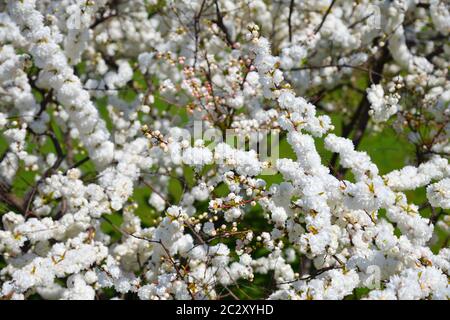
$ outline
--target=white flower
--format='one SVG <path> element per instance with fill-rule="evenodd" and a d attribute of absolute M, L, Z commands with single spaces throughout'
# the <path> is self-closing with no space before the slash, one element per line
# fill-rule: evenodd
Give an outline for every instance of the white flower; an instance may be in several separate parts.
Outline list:
<path fill-rule="evenodd" d="M 427 187 L 426 192 L 427 190 L 427 197 L 433 207 L 440 207 L 444 209 L 450 209 L 450 178 L 446 178 L 442 180 Z"/>

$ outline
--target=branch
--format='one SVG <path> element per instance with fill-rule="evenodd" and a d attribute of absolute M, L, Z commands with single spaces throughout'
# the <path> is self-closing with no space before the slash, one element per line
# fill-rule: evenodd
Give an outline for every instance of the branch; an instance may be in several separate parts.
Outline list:
<path fill-rule="evenodd" d="M 72 169 L 79 167 L 90 160 L 90 157 L 88 156 L 84 158 L 74 164 L 69 168 Z"/>
<path fill-rule="evenodd" d="M 206 0 L 203 0 L 200 7 L 199 12 L 195 15 L 194 20 L 194 29 L 195 45 L 194 62 L 193 66 L 195 70 L 195 68 L 197 61 L 198 49 L 199 43 L 200 23 L 200 19 L 203 12 L 204 7 L 206 2 Z"/>
<path fill-rule="evenodd" d="M 32 213 L 29 211 L 33 201 L 38 188 L 41 183 L 54 172 L 58 169 L 65 157 L 65 155 L 57 138 L 53 131 L 47 131 L 46 133 L 37 135 L 44 135 L 48 136 L 51 140 L 55 148 L 57 155 L 57 159 L 53 165 L 45 171 L 43 175 L 36 183 L 33 187 L 31 191 L 26 198 L 24 205 L 24 210 L 26 217 Z M 36 135 L 31 129 L 27 129 L 31 132 Z"/>
<path fill-rule="evenodd" d="M 50 102 L 52 102 L 53 93 L 53 89 L 51 89 L 45 96 L 43 100 L 40 104 L 40 109 L 38 113 L 37 114 L 36 118 L 40 116 L 45 110 L 47 106 Z"/>
<path fill-rule="evenodd" d="M 292 15 L 294 7 L 294 0 L 292 0 L 290 1 L 289 12 L 288 20 L 289 36 L 289 42 L 292 42 Z"/>
<path fill-rule="evenodd" d="M 327 10 L 320 24 L 316 30 L 315 30 L 314 34 L 317 34 L 319 32 L 323 25 L 327 17 L 331 11 L 332 8 L 336 1 L 337 0 L 333 0 Z"/>
<path fill-rule="evenodd" d="M 369 74 L 372 79 L 374 75 L 381 77 L 382 77 L 382 74 L 377 72 L 373 70 L 358 66 L 354 66 L 347 64 L 326 64 L 328 65 L 314 66 L 308 66 L 292 68 L 284 71 L 295 71 L 308 70 L 321 69 L 335 67 L 339 69 L 342 68 L 349 68 L 369 73 Z"/>
<path fill-rule="evenodd" d="M 355 134 L 353 138 L 353 142 L 356 150 L 360 143 L 369 120 L 369 114 L 368 112 L 370 108 L 370 102 L 369 102 L 366 94 L 363 99 L 361 103 L 362 107 L 362 116 L 360 119 L 359 125 Z M 379 84 L 382 78 L 381 74 L 383 70 L 385 63 L 389 60 L 390 56 L 389 49 L 388 51 L 387 46 L 384 46 L 381 57 L 376 61 L 374 68 L 375 71 L 372 80 L 373 84 Z"/>
<path fill-rule="evenodd" d="M 232 48 L 234 47 L 234 43 L 232 40 L 227 28 L 224 23 L 223 20 L 223 16 L 219 8 L 218 1 L 216 0 L 214 1 L 215 5 L 217 18 L 217 21 L 214 21 L 219 28 L 221 29 L 225 36 L 225 39 L 228 45 Z"/>
<path fill-rule="evenodd" d="M 357 124 L 357 130 L 354 135 L 353 140 L 354 145 L 356 150 L 361 141 L 369 120 L 369 116 L 368 112 L 370 108 L 370 103 L 367 98 L 367 93 L 365 93 L 356 110 L 349 124 L 343 126 L 343 131 L 341 137 L 348 138 Z M 369 70 L 370 74 L 373 75 L 371 79 L 374 84 L 378 84 L 381 82 L 383 69 L 385 64 L 390 58 L 390 54 L 386 46 L 384 46 L 381 56 L 375 63 L 374 68 Z M 334 153 L 331 159 L 329 167 L 336 169 L 334 171 L 343 176 L 347 170 L 341 168 L 339 169 L 335 168 L 338 157 L 338 153 Z"/>
<path fill-rule="evenodd" d="M 161 240 L 154 240 L 139 236 L 129 233 L 114 225 L 111 220 L 104 215 L 101 217 L 107 222 L 117 231 L 124 235 L 133 237 L 134 238 L 152 243 L 159 244 L 163 249 L 170 262 L 174 268 L 177 274 L 180 279 L 184 279 L 184 277 L 170 254 L 169 250 L 167 248 L 163 243 Z M 193 301 L 194 299 L 195 301 L 195 296 L 190 289 L 188 284 L 187 289 Z"/>
<path fill-rule="evenodd" d="M 22 200 L 18 198 L 14 195 L 10 193 L 8 189 L 9 189 L 5 184 L 0 181 L 0 200 L 16 210 L 21 213 L 24 214 L 23 205 L 23 200 Z"/>

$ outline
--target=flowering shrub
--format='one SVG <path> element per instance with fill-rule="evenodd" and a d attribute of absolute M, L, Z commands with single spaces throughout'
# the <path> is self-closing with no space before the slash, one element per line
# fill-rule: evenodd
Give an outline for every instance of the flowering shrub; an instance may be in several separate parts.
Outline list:
<path fill-rule="evenodd" d="M 10 0 L 0 3 L 0 211 L 0 298 L 5 299 L 219 299 L 232 298 L 263 299 L 449 299 L 450 167 L 447 160 L 450 153 L 449 8 L 444 0 L 349 1 L 345 0 L 57 0 Z"/>

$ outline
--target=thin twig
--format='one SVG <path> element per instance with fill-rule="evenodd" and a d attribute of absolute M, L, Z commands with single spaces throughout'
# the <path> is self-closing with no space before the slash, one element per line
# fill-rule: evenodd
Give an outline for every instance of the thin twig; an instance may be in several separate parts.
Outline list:
<path fill-rule="evenodd" d="M 327 10 L 325 14 L 322 19 L 321 23 L 320 24 L 315 31 L 314 34 L 317 34 L 319 32 L 323 25 L 327 17 L 331 11 L 332 8 L 336 1 L 337 0 L 333 0 Z"/>
<path fill-rule="evenodd" d="M 289 42 L 292 42 L 292 15 L 294 7 L 294 0 L 292 0 L 290 1 L 289 10 L 288 22 L 289 36 Z"/>
<path fill-rule="evenodd" d="M 159 244 L 163 249 L 170 262 L 174 268 L 177 274 L 180 279 L 184 279 L 184 277 L 170 254 L 169 250 L 167 248 L 161 240 L 154 240 L 139 236 L 129 233 L 114 225 L 111 220 L 104 215 L 101 217 L 107 222 L 117 231 L 124 235 L 133 237 L 134 238 L 152 243 Z M 187 289 L 192 299 L 195 300 L 195 296 L 190 289 L 188 284 Z"/>

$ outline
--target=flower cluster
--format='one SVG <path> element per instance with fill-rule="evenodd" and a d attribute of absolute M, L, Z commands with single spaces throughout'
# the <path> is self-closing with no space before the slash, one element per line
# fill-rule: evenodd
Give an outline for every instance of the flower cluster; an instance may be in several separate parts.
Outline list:
<path fill-rule="evenodd" d="M 449 10 L 444 1 L 313 1 L 177 0 L 155 1 L 62 0 L 56 1 L 10 0 L 0 3 L 0 299 L 222 299 L 226 298 L 303 299 L 449 299 L 450 246 L 450 151 Z"/>

